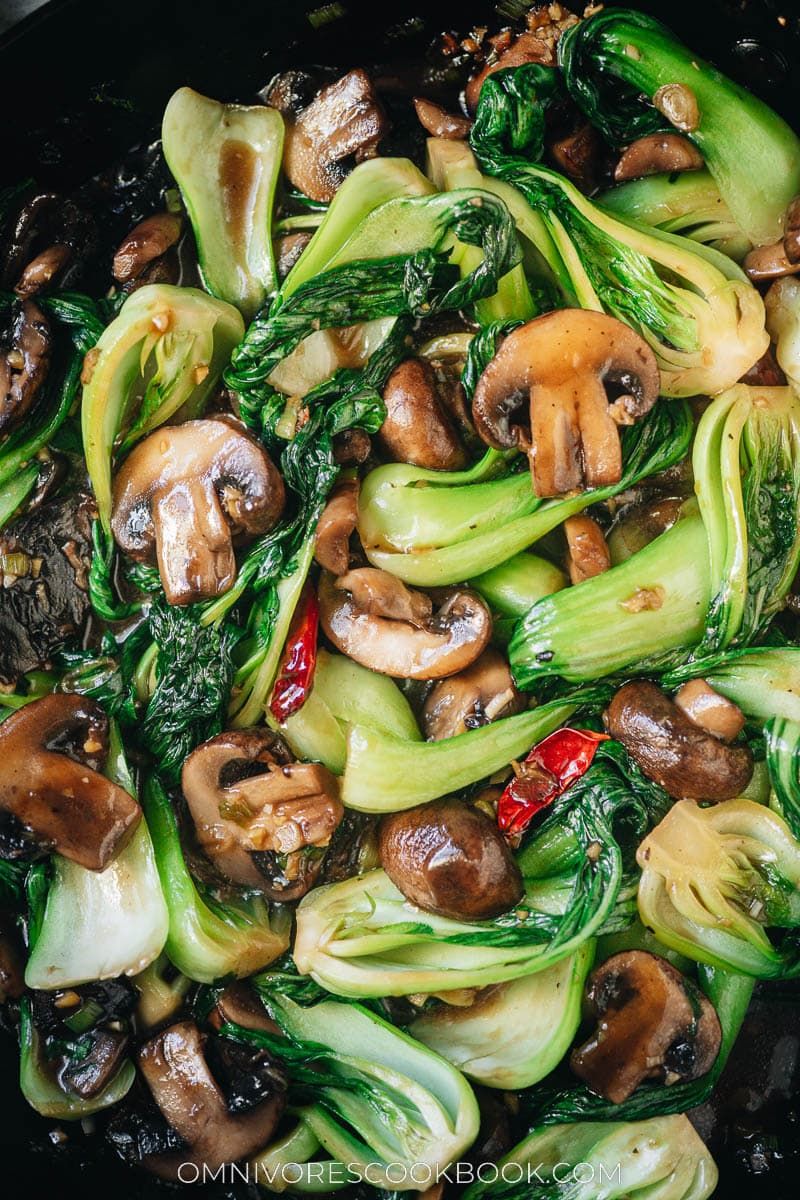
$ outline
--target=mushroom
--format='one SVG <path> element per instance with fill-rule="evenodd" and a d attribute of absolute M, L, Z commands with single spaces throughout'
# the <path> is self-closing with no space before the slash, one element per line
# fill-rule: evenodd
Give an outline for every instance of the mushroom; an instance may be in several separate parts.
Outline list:
<path fill-rule="evenodd" d="M 661 785 L 673 798 L 722 801 L 739 796 L 749 782 L 753 771 L 752 753 L 746 746 L 729 746 L 693 723 L 679 707 L 651 681 L 628 682 L 616 693 L 604 715 L 604 721 L 609 734 L 621 743 L 646 776 Z"/>
<path fill-rule="evenodd" d="M 340 465 L 360 465 L 367 460 L 371 452 L 371 438 L 365 431 L 356 428 L 342 431 L 334 436 L 333 443 L 334 461 Z"/>
<path fill-rule="evenodd" d="M 459 114 L 453 114 L 429 99 L 416 97 L 413 102 L 417 118 L 427 133 L 436 138 L 453 139 L 459 140 L 468 138 L 472 125 L 472 120 Z"/>
<path fill-rule="evenodd" d="M 326 848 L 343 815 L 336 778 L 321 764 L 294 762 L 282 738 L 266 729 L 225 732 L 200 745 L 185 760 L 182 771 L 182 789 L 192 817 L 200 847 L 223 875 L 236 883 L 261 890 L 278 900 L 296 899 L 309 889 L 321 864 L 319 857 L 308 863 L 304 850 Z M 273 870 L 276 858 L 283 869 Z M 270 870 L 270 878 L 261 865 Z"/>
<path fill-rule="evenodd" d="M 204 1039 L 194 1021 L 184 1019 L 163 1030 L 144 1044 L 138 1056 L 140 1070 L 156 1103 L 171 1127 L 186 1142 L 187 1149 L 147 1157 L 142 1164 L 161 1178 L 179 1181 L 181 1165 L 193 1164 L 213 1171 L 227 1163 L 235 1162 L 268 1145 L 285 1107 L 285 1091 L 277 1085 L 272 1094 L 248 1111 L 236 1113 L 230 1111 L 223 1092 L 213 1076 L 206 1059 Z"/>
<path fill-rule="evenodd" d="M 346 574 L 350 560 L 349 543 L 350 537 L 357 525 L 358 513 L 359 480 L 355 477 L 340 480 L 334 488 L 318 522 L 315 541 L 315 558 L 322 567 L 338 576 Z"/>
<path fill-rule="evenodd" d="M 52 347 L 52 336 L 49 322 L 39 307 L 32 300 L 25 300 L 19 307 L 10 330 L 10 346 L 0 357 L 0 435 L 7 432 L 29 412 L 48 373 Z"/>
<path fill-rule="evenodd" d="M 236 570 L 232 537 L 242 534 L 253 536 L 269 531 L 281 515 L 285 500 L 284 483 L 263 447 L 234 422 L 221 419 L 191 420 L 179 426 L 160 428 L 137 445 L 125 461 L 114 480 L 112 530 L 121 549 L 138 561 L 157 561 L 168 602 L 172 604 L 184 604 L 221 595 L 235 582 Z"/>
<path fill-rule="evenodd" d="M 410 358 L 400 363 L 389 376 L 384 388 L 383 397 L 386 408 L 386 416 L 378 435 L 379 444 L 395 460 L 428 469 L 456 470 L 466 466 L 467 457 L 448 413 L 439 396 L 434 371 L 430 363 L 421 358 Z"/>
<path fill-rule="evenodd" d="M 142 815 L 139 805 L 127 792 L 100 774 L 108 752 L 108 719 L 97 702 L 80 695 L 51 694 L 23 706 L 0 723 L 0 807 L 56 852 L 90 870 L 103 870 L 130 839 Z"/>
<path fill-rule="evenodd" d="M 602 529 L 596 520 L 584 513 L 567 518 L 564 523 L 564 529 L 567 542 L 567 568 L 573 586 L 607 571 L 611 565 L 609 549 Z"/>
<path fill-rule="evenodd" d="M 653 105 L 674 127 L 684 132 L 692 132 L 697 129 L 700 123 L 700 111 L 695 93 L 687 85 L 679 83 L 668 83 L 659 87 L 653 97 Z"/>
<path fill-rule="evenodd" d="M 496 826 L 486 814 L 456 798 L 447 797 L 416 808 L 389 814 L 382 819 L 379 829 L 379 849 L 381 864 L 392 882 L 410 902 L 423 909 L 454 920 L 475 921 L 490 919 L 514 907 L 522 898 L 524 889 L 521 874 L 508 846 Z"/>
<path fill-rule="evenodd" d="M 583 123 L 571 132 L 552 141 L 548 148 L 551 156 L 560 172 L 564 174 L 586 192 L 592 192 L 597 184 L 603 145 L 599 135 L 592 125 Z"/>
<path fill-rule="evenodd" d="M 638 139 L 629 145 L 621 155 L 614 172 L 615 182 L 621 182 L 656 174 L 683 172 L 702 169 L 705 159 L 689 140 L 677 134 L 665 133 L 654 133 Z"/>
<path fill-rule="evenodd" d="M 615 484 L 621 479 L 622 463 L 618 425 L 630 425 L 651 409 L 659 393 L 659 372 L 653 351 L 641 337 L 624 323 L 599 312 L 566 308 L 529 321 L 508 336 L 481 375 L 473 398 L 473 418 L 483 441 L 498 449 L 520 446 L 529 455 L 534 491 L 541 497 L 560 495 L 575 489 Z M 622 391 L 612 402 L 606 394 L 606 385 Z M 524 407 L 529 407 L 529 421 L 514 419 Z"/>
<path fill-rule="evenodd" d="M 374 671 L 392 676 L 419 680 L 444 678 L 467 668 L 479 657 L 490 640 L 492 624 L 488 609 L 476 594 L 464 588 L 448 590 L 435 614 L 429 597 L 408 588 L 389 573 L 370 568 L 359 568 L 338 579 L 326 574 L 321 578 L 319 592 L 321 625 L 327 636 L 341 652 Z"/>
<path fill-rule="evenodd" d="M 116 1075 L 125 1057 L 130 1041 L 128 1032 L 107 1028 L 92 1029 L 89 1050 L 83 1057 L 68 1060 L 58 1074 L 59 1080 L 67 1092 L 71 1092 L 85 1099 L 90 1099 L 100 1094 Z"/>
<path fill-rule="evenodd" d="M 681 496 L 667 496 L 648 501 L 636 502 L 624 508 L 615 521 L 608 538 L 608 544 L 612 561 L 614 565 L 630 557 L 674 525 L 680 516 L 686 500 Z"/>
<path fill-rule="evenodd" d="M 257 1030 L 280 1036 L 281 1032 L 279 1026 L 269 1016 L 257 995 L 244 981 L 236 980 L 226 986 L 222 992 L 216 995 L 215 1007 L 207 1020 L 216 1028 L 220 1028 L 224 1023 L 232 1023 L 251 1030 Z"/>
<path fill-rule="evenodd" d="M 498 651 L 489 646 L 471 666 L 460 672 L 436 683 L 428 694 L 422 712 L 422 725 L 427 738 L 436 741 L 455 736 L 503 717 L 522 711 L 525 701 L 515 687 L 508 664 Z"/>
<path fill-rule="evenodd" d="M 15 285 L 15 292 L 19 298 L 25 299 L 37 294 L 50 284 L 72 258 L 72 249 L 65 244 L 54 243 L 39 254 L 27 264 Z"/>
<path fill-rule="evenodd" d="M 483 84 L 488 77 L 499 70 L 516 67 L 529 63 L 537 63 L 544 66 L 555 67 L 556 57 L 553 45 L 544 40 L 531 30 L 520 34 L 508 47 L 470 79 L 465 89 L 465 97 L 468 109 L 473 113 L 477 110 L 480 94 Z"/>
<path fill-rule="evenodd" d="M 674 697 L 675 703 L 694 725 L 724 742 L 731 742 L 740 734 L 745 724 L 745 715 L 739 707 L 716 691 L 703 679 L 699 678 L 687 682 L 677 691 Z"/>
<path fill-rule="evenodd" d="M 300 231 L 283 235 L 275 241 L 275 251 L 278 277 L 282 280 L 286 278 L 299 259 L 311 239 L 312 235 L 309 231 Z"/>
<path fill-rule="evenodd" d="M 356 69 L 349 72 L 337 81 L 323 89 L 294 121 L 287 115 L 284 167 L 290 182 L 306 196 L 320 202 L 329 202 L 348 172 L 343 161 L 354 155 L 358 162 L 374 156 L 379 142 L 388 130 L 387 118 L 375 94 L 369 77 L 363 69 Z"/>
<path fill-rule="evenodd" d="M 784 235 L 781 241 L 756 247 L 745 256 L 742 265 L 749 278 L 755 282 L 767 281 L 800 272 L 800 197 L 796 197 L 787 208 L 784 219 Z"/>
<path fill-rule="evenodd" d="M 179 239 L 182 227 L 181 217 L 176 214 L 164 211 L 154 214 L 140 222 L 131 230 L 118 247 L 113 259 L 112 270 L 113 277 L 118 283 L 126 284 L 138 278 L 147 267 L 166 253 Z"/>
<path fill-rule="evenodd" d="M 771 346 L 738 381 L 754 387 L 780 387 L 786 385 L 786 376 L 776 359 Z"/>
<path fill-rule="evenodd" d="M 715 1009 L 701 991 L 663 958 L 643 950 L 628 950 L 612 956 L 590 974 L 586 995 L 590 1014 L 597 1019 L 597 1027 L 591 1038 L 572 1052 L 570 1067 L 592 1090 L 616 1105 L 627 1100 L 643 1081 L 656 1078 L 668 1085 L 695 1080 L 708 1072 L 717 1058 L 721 1041 L 721 1026 Z"/>

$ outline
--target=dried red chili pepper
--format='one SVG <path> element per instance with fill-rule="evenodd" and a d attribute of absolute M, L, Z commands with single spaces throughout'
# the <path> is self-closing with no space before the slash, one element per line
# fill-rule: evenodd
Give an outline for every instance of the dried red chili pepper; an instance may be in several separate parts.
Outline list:
<path fill-rule="evenodd" d="M 270 711 L 279 723 L 283 723 L 304 704 L 312 688 L 317 656 L 317 647 L 319 620 L 319 607 L 316 591 L 310 584 L 306 584 L 291 623 L 270 703 Z"/>
<path fill-rule="evenodd" d="M 534 815 L 549 804 L 587 771 L 593 760 L 598 744 L 608 739 L 609 735 L 565 727 L 554 732 L 533 748 L 521 765 L 519 771 L 505 789 L 498 802 L 497 819 L 499 828 L 508 835 L 517 836 L 524 832 Z"/>

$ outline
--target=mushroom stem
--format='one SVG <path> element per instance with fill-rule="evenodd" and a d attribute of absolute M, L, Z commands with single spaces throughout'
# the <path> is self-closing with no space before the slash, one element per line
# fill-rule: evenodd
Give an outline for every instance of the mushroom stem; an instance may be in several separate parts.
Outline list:
<path fill-rule="evenodd" d="M 153 499 L 152 515 L 157 563 L 168 601 L 174 605 L 188 604 L 200 596 L 212 598 L 226 592 L 236 578 L 236 566 L 230 531 L 214 488 L 209 482 L 201 478 L 182 481 Z"/>

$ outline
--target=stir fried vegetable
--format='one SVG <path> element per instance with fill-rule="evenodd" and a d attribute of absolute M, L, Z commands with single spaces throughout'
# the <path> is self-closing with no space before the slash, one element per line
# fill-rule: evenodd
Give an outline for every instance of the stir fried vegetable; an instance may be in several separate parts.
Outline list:
<path fill-rule="evenodd" d="M 437 99 L 403 96 L 405 74 L 290 70 L 275 77 L 254 105 L 222 103 L 180 86 L 143 170 L 130 162 L 63 197 L 27 183 L 0 195 L 0 843 L 0 1004 L 19 1034 L 21 1091 L 44 1117 L 67 1122 L 113 1107 L 98 1129 L 128 1163 L 174 1183 L 240 1168 L 267 1194 L 529 1198 L 702 1200 L 715 1192 L 717 1169 L 685 1115 L 712 1098 L 758 987 L 798 976 L 800 912 L 799 390 L 800 142 L 774 113 L 683 47 L 654 19 L 613 7 L 578 18 L 555 3 L 504 29 L 445 39 L 419 78 L 437 80 Z"/>

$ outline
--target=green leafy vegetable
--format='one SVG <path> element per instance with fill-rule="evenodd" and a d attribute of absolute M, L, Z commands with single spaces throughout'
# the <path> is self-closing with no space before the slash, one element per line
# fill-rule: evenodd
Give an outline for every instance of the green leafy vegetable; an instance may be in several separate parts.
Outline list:
<path fill-rule="evenodd" d="M 280 913 L 272 914 L 262 895 L 246 894 L 218 899 L 206 891 L 202 893 L 190 874 L 183 856 L 176 816 L 168 796 L 158 779 L 152 775 L 144 785 L 142 803 L 153 843 L 158 872 L 169 915 L 169 928 L 165 947 L 170 960 L 183 975 L 199 982 L 210 983 L 229 975 L 244 977 L 258 970 L 279 956 L 288 946 L 288 919 Z"/>
<path fill-rule="evenodd" d="M 687 452 L 692 431 L 692 418 L 683 404 L 658 404 L 642 421 L 623 430 L 623 475 L 618 485 L 546 501 L 533 494 L 529 471 L 502 474 L 504 459 L 493 450 L 467 472 L 430 471 L 404 464 L 389 464 L 374 469 L 363 482 L 359 505 L 359 533 L 370 563 L 416 586 L 438 586 L 459 582 L 497 566 L 534 543 L 571 516 L 634 485 L 638 481 L 681 460 Z"/>
<path fill-rule="evenodd" d="M 363 1007 L 326 1000 L 309 1007 L 300 1007 L 289 998 L 273 992 L 269 1000 L 270 1012 L 285 1034 L 283 1038 L 226 1024 L 220 1032 L 240 1043 L 268 1051 L 288 1066 L 291 1082 L 291 1100 L 306 1127 L 310 1129 L 335 1163 L 346 1165 L 353 1175 L 350 1182 L 366 1176 L 372 1186 L 391 1186 L 392 1171 L 417 1169 L 418 1178 L 433 1177 L 460 1157 L 476 1137 L 479 1124 L 478 1102 L 461 1074 L 430 1050 Z"/>
<path fill-rule="evenodd" d="M 697 655 L 711 654 L 730 645 L 754 640 L 780 608 L 800 563 L 800 402 L 789 388 L 760 388 L 739 384 L 716 398 L 705 411 L 698 425 L 693 454 L 695 488 L 708 539 L 711 593 L 706 629 Z"/>
<path fill-rule="evenodd" d="M 750 800 L 740 799 L 703 809 L 690 801 L 679 801 L 640 845 L 637 857 L 642 870 L 638 900 L 641 919 L 667 945 L 694 959 L 723 969 L 766 979 L 797 974 L 800 969 L 800 951 L 794 931 L 800 924 L 800 847 L 779 815 Z M 789 931 L 772 941 L 767 929 Z"/>
<path fill-rule="evenodd" d="M 416 1018 L 408 1028 L 413 1036 L 450 1062 L 470 1078 L 489 1087 L 513 1090 L 529 1087 L 541 1080 L 556 1067 L 571 1045 L 580 1024 L 583 986 L 594 957 L 594 943 L 588 940 L 572 955 L 546 970 L 498 985 L 477 998 L 466 1008 L 444 1003 Z"/>
<path fill-rule="evenodd" d="M 517 625 L 509 649 L 509 658 L 518 687 L 533 688 L 541 680 L 555 675 L 570 681 L 592 680 L 623 670 L 650 673 L 670 651 L 680 648 L 683 659 L 703 635 L 710 596 L 707 545 L 703 523 L 697 514 L 691 512 L 637 553 L 606 572 L 538 602 Z"/>
<path fill-rule="evenodd" d="M 213 295 L 239 308 L 249 320 L 278 288 L 272 241 L 272 210 L 283 150 L 284 130 L 282 115 L 273 107 L 222 104 L 185 87 L 175 92 L 166 106 L 162 126 L 162 141 L 165 158 L 178 183 L 193 226 L 204 284 Z"/>
<path fill-rule="evenodd" d="M 634 327 L 653 347 L 661 370 L 662 392 L 670 396 L 688 396 L 698 393 L 714 394 L 733 384 L 765 352 L 768 342 L 761 299 L 733 262 L 710 248 L 656 229 L 623 222 L 587 199 L 571 182 L 535 161 L 540 147 L 540 121 L 533 119 L 551 71 L 533 64 L 497 72 L 485 80 L 470 141 L 485 171 L 514 185 L 541 218 L 562 260 L 579 306 L 604 311 Z"/>
<path fill-rule="evenodd" d="M 492 1182 L 476 1182 L 464 1194 L 466 1200 L 598 1200 L 647 1200 L 706 1200 L 714 1194 L 719 1174 L 711 1156 L 686 1116 L 680 1115 L 630 1123 L 619 1121 L 576 1123 L 534 1129 L 530 1135 L 501 1160 Z"/>
<path fill-rule="evenodd" d="M 107 534 L 110 530 L 112 457 L 121 434 L 123 451 L 182 410 L 185 417 L 200 415 L 234 346 L 239 342 L 245 329 L 237 309 L 196 289 L 154 283 L 140 288 L 127 298 L 115 318 L 102 334 L 85 365 L 83 375 L 82 423 L 84 452 L 101 522 Z"/>
<path fill-rule="evenodd" d="M 658 106 L 665 109 L 662 88 L 678 85 L 691 93 L 698 113 L 686 132 L 702 154 L 726 204 L 739 225 L 756 244 L 775 241 L 782 237 L 784 211 L 800 189 L 800 142 L 788 125 L 767 105 L 683 46 L 665 26 L 650 16 L 627 9 L 613 8 L 598 13 L 567 31 L 559 44 L 559 57 L 567 90 L 591 120 L 613 144 L 626 144 L 642 135 L 673 128 Z"/>

